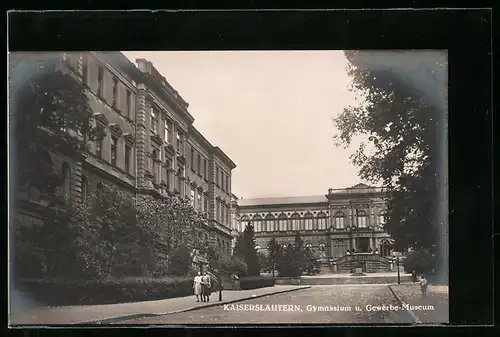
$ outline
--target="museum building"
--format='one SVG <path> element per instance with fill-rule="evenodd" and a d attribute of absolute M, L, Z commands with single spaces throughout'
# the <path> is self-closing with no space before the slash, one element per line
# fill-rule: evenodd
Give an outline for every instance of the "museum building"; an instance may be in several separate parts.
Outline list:
<path fill-rule="evenodd" d="M 392 252 L 390 246 L 392 240 L 383 227 L 386 217 L 386 204 L 383 198 L 383 192 L 381 188 L 369 186 L 364 184 L 358 184 L 352 187 L 341 189 L 329 189 L 326 195 L 300 197 L 286 197 L 247 199 L 239 199 L 233 195 L 233 207 L 232 226 L 235 233 L 241 233 L 249 223 L 254 227 L 257 251 L 266 253 L 269 243 L 273 237 L 284 247 L 294 241 L 295 235 L 299 232 L 306 247 L 316 253 L 322 261 L 331 271 L 348 272 L 354 264 L 362 264 L 366 271 L 390 270 L 390 257 Z"/>

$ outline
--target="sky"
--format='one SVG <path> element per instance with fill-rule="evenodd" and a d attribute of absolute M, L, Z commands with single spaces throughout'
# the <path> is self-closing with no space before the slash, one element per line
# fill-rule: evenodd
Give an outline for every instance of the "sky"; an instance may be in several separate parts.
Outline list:
<path fill-rule="evenodd" d="M 342 188 L 352 186 L 360 182 L 356 169 L 348 158 L 353 149 L 336 148 L 332 139 L 335 129 L 331 118 L 336 116 L 350 104 L 355 104 L 354 95 L 348 89 L 350 79 L 346 72 L 347 61 L 341 51 L 136 51 L 123 53 L 133 62 L 138 58 L 144 58 L 152 62 L 157 69 L 189 104 L 189 112 L 195 119 L 194 126 L 215 146 L 219 146 L 238 166 L 232 173 L 232 192 L 239 198 L 302 196 L 326 194 L 329 188 Z"/>

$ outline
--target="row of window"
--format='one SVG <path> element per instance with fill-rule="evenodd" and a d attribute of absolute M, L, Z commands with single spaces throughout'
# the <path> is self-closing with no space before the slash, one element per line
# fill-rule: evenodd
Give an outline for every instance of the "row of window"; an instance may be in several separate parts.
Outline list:
<path fill-rule="evenodd" d="M 189 197 L 190 197 L 191 204 L 193 207 L 195 209 L 202 212 L 207 212 L 208 210 L 208 196 L 205 192 L 200 190 L 196 190 L 194 186 L 190 186 L 190 193 Z"/>
<path fill-rule="evenodd" d="M 303 219 L 299 214 L 295 213 L 289 218 L 284 214 L 279 215 L 276 220 L 273 215 L 269 214 L 264 219 L 259 215 L 255 215 L 251 220 L 245 215 L 240 218 L 240 226 L 244 231 L 244 228 L 248 222 L 252 224 L 255 232 L 280 231 L 303 230 L 327 230 L 327 217 L 324 212 L 320 212 L 315 218 L 311 213 L 306 213 Z M 346 224 L 346 216 L 341 212 L 336 212 L 334 216 L 334 228 L 339 229 L 344 229 Z M 362 228 L 366 228 L 368 224 L 366 212 L 362 211 L 358 211 L 356 219 L 357 227 Z M 383 211 L 379 216 L 380 225 L 381 224 L 385 223 L 386 214 Z"/>
<path fill-rule="evenodd" d="M 185 136 L 183 131 L 179 128 L 176 128 L 175 133 L 175 141 L 174 138 L 174 123 L 167 116 L 163 116 L 163 138 L 164 142 L 173 146 L 179 153 L 183 154 L 184 148 L 184 140 Z M 150 110 L 150 130 L 155 134 L 157 134 L 161 137 L 159 129 L 159 125 L 162 113 L 158 108 L 154 106 Z"/>
<path fill-rule="evenodd" d="M 231 192 L 230 191 L 229 180 L 229 176 L 221 169 L 217 166 L 216 167 L 216 180 L 215 182 L 216 186 L 220 187 L 221 189 L 227 193 Z"/>
<path fill-rule="evenodd" d="M 105 146 L 109 146 L 110 152 L 110 163 L 114 166 L 119 166 L 118 164 L 119 158 L 122 154 L 120 150 L 120 143 L 123 139 L 116 136 L 112 135 L 108 144 L 105 137 L 101 137 L 95 140 L 95 155 L 101 159 L 105 159 L 103 153 Z M 130 174 L 131 173 L 132 153 L 133 149 L 131 145 L 125 144 L 123 153 L 124 159 L 124 167 L 121 167 L 124 171 Z"/>
<path fill-rule="evenodd" d="M 221 200 L 217 199 L 216 202 L 216 221 L 222 224 L 230 225 L 230 209 L 229 205 L 225 204 L 226 205 L 222 204 Z"/>
<path fill-rule="evenodd" d="M 208 163 L 207 159 L 203 157 L 197 152 L 193 146 L 190 146 L 190 149 L 189 164 L 192 170 L 193 171 L 197 174 L 203 177 L 204 180 L 208 181 Z"/>
<path fill-rule="evenodd" d="M 119 94 L 119 88 L 120 82 L 117 77 L 112 75 L 111 72 L 107 72 L 103 66 L 97 65 L 97 84 L 96 93 L 98 97 L 105 101 L 107 101 L 104 95 L 105 76 L 108 74 L 112 76 L 112 95 L 111 102 L 107 102 L 115 109 L 119 111 L 130 119 L 134 118 L 133 114 L 134 96 L 130 89 L 125 89 L 125 111 L 121 110 L 118 103 L 121 98 Z M 83 58 L 82 67 L 83 83 L 89 87 L 88 78 L 88 74 L 89 70 L 87 56 L 84 55 Z"/>

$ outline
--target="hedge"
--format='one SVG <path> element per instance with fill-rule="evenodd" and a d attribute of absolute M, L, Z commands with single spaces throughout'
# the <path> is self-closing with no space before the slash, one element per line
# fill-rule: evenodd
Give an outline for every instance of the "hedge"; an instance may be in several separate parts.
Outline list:
<path fill-rule="evenodd" d="M 166 277 L 164 278 L 135 278 L 92 280 L 87 281 L 77 280 L 26 280 L 20 281 L 16 286 L 24 293 L 40 304 L 49 306 L 126 303 L 126 302 L 147 301 L 178 297 L 188 296 L 193 294 L 193 279 L 190 277 Z"/>
<path fill-rule="evenodd" d="M 248 277 L 240 278 L 240 288 L 243 290 L 255 289 L 260 288 L 267 287 L 271 287 L 275 285 L 275 279 L 271 276 L 250 276 L 252 277 Z"/>

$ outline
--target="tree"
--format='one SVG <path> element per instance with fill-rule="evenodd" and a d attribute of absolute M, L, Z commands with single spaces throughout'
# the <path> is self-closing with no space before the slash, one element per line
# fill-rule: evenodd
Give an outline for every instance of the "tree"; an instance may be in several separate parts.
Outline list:
<path fill-rule="evenodd" d="M 268 257 L 271 265 L 271 269 L 274 276 L 274 271 L 276 268 L 276 266 L 281 257 L 282 253 L 282 246 L 278 244 L 275 237 L 273 237 L 269 243 L 268 249 L 269 253 Z"/>
<path fill-rule="evenodd" d="M 13 84 L 10 99 L 11 107 L 9 113 L 10 121 L 9 125 L 12 136 L 12 153 L 15 153 L 15 170 L 11 166 L 12 181 L 16 190 L 34 187 L 40 192 L 50 196 L 54 194 L 57 186 L 61 186 L 61 176 L 53 170 L 50 154 L 60 154 L 78 161 L 82 153 L 87 150 L 87 142 L 99 131 L 92 127 L 93 113 L 89 105 L 84 87 L 78 79 L 77 75 L 73 72 L 57 57 L 51 57 L 47 55 L 37 55 L 35 62 L 34 57 L 23 56 L 28 60 L 20 63 L 18 67 L 12 66 L 10 83 Z M 35 73 L 30 73 L 29 80 L 20 84 L 15 81 L 23 77 L 23 71 L 31 71 L 27 65 L 33 65 L 36 61 L 38 65 Z"/>
<path fill-rule="evenodd" d="M 234 255 L 244 260 L 248 267 L 248 275 L 253 276 L 260 275 L 260 271 L 259 260 L 255 246 L 255 241 L 253 225 L 246 225 L 245 231 L 237 238 L 235 245 L 234 251 Z"/>
<path fill-rule="evenodd" d="M 169 275 L 175 275 L 180 276 L 187 275 L 190 270 L 192 264 L 191 259 L 190 252 L 189 248 L 185 245 L 181 245 L 174 250 L 171 258 L 169 262 Z"/>
<path fill-rule="evenodd" d="M 439 236 L 438 227 L 444 225 L 438 214 L 438 194 L 440 186 L 438 154 L 440 150 L 438 136 L 442 127 L 439 111 L 434 107 L 426 103 L 423 97 L 410 85 L 387 70 L 376 70 L 366 67 L 356 66 L 363 57 L 369 58 L 368 53 L 350 51 L 345 53 L 349 61 L 348 72 L 353 81 L 351 89 L 366 99 L 358 105 L 348 107 L 333 121 L 339 132 L 334 136 L 337 146 L 349 146 L 355 138 L 365 137 L 351 157 L 352 161 L 359 169 L 360 178 L 375 183 L 382 182 L 387 195 L 387 222 L 384 227 L 394 239 L 394 249 L 403 250 L 410 247 L 414 249 L 427 248 L 435 252 Z"/>
<path fill-rule="evenodd" d="M 227 275 L 231 275 L 234 274 L 238 276 L 239 277 L 243 277 L 247 275 L 247 265 L 244 260 L 238 257 L 234 256 L 222 256 L 220 264 L 221 268 L 221 272 Z"/>
<path fill-rule="evenodd" d="M 307 272 L 308 275 L 313 275 L 318 273 L 320 269 L 321 265 L 320 261 L 318 260 L 318 256 L 312 252 L 308 248 L 305 252 L 304 262 L 304 266 L 303 270 Z"/>

